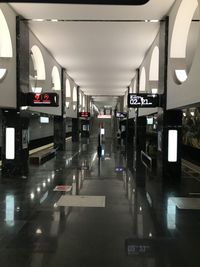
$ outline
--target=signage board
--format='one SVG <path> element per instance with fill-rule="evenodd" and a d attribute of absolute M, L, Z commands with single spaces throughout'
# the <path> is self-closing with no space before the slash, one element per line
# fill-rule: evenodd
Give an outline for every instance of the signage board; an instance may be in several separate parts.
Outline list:
<path fill-rule="evenodd" d="M 125 242 L 125 249 L 128 256 L 142 256 L 142 257 L 146 256 L 148 257 L 154 255 L 156 247 L 154 240 L 150 239 L 127 239 Z"/>
<path fill-rule="evenodd" d="M 142 107 L 143 108 L 147 108 L 158 107 L 159 105 L 159 95 L 157 94 L 135 94 L 131 93 L 129 94 L 128 95 L 128 107 L 131 108 L 138 108 Z"/>
<path fill-rule="evenodd" d="M 126 118 L 127 117 L 127 113 L 125 112 L 120 112 L 116 111 L 115 113 L 115 117 L 118 118 Z"/>
<path fill-rule="evenodd" d="M 56 0 L 58 1 L 54 0 L 11 0 L 8 2 L 15 2 L 38 3 L 54 3 L 59 4 L 57 3 L 76 4 L 95 4 L 112 5 L 143 5 L 150 1 L 148 0 Z M 2 2 L 7 2 L 3 0 L 2 0 Z"/>
<path fill-rule="evenodd" d="M 98 115 L 97 118 L 102 119 L 111 119 L 112 117 L 112 115 Z"/>
<path fill-rule="evenodd" d="M 25 93 L 26 105 L 29 106 L 43 106 L 58 107 L 59 105 L 59 95 L 56 93 L 47 92 L 43 93 L 34 93 L 30 92 L 26 94 Z"/>
<path fill-rule="evenodd" d="M 79 117 L 83 118 L 87 118 L 90 117 L 90 112 L 79 112 Z"/>

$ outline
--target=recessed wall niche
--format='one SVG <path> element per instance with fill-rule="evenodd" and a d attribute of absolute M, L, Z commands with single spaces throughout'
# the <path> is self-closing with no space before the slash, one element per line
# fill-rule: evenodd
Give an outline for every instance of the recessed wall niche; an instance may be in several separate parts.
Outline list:
<path fill-rule="evenodd" d="M 198 42 L 199 36 L 199 9 L 198 0 L 182 0 L 179 7 L 175 20 L 171 38 L 170 51 L 170 62 L 172 69 L 172 73 L 174 80 L 177 84 L 182 84 L 187 80 L 191 67 L 196 50 Z M 185 30 L 179 30 L 183 28 Z"/>

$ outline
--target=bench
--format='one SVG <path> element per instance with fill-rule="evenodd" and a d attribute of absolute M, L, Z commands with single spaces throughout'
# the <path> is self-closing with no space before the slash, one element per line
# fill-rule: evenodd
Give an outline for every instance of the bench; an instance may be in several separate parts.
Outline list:
<path fill-rule="evenodd" d="M 42 164 L 55 156 L 56 150 L 57 149 L 52 148 L 48 148 L 43 150 L 42 150 L 33 154 L 29 156 L 30 163 L 39 165 Z"/>

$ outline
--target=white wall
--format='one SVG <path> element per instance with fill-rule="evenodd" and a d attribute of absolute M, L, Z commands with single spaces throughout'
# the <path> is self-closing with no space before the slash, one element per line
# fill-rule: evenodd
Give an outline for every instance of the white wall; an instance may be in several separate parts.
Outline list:
<path fill-rule="evenodd" d="M 13 49 L 13 57 L 9 59 L 4 59 L 0 58 L 0 68 L 2 63 L 6 65 L 8 70 L 8 71 L 5 78 L 1 81 L 0 82 L 0 108 L 16 108 L 16 25 L 16 15 L 12 9 L 6 4 L 2 3 L 0 3 L 0 8 L 2 11 L 6 19 L 10 32 Z"/>

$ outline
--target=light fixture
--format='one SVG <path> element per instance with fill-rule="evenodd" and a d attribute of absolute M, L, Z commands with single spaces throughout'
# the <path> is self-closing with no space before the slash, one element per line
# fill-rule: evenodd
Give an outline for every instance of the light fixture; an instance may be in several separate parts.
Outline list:
<path fill-rule="evenodd" d="M 177 130 L 169 130 L 168 133 L 168 162 L 177 162 L 177 152 L 178 138 L 178 134 Z"/>
<path fill-rule="evenodd" d="M 194 116 L 195 115 L 194 111 L 192 111 L 190 112 L 191 116 Z"/>
<path fill-rule="evenodd" d="M 20 109 L 23 110 L 27 110 L 28 108 L 28 106 L 21 106 Z"/>
<path fill-rule="evenodd" d="M 41 93 L 42 91 L 42 87 L 32 87 L 32 92 L 37 93 Z"/>
<path fill-rule="evenodd" d="M 41 189 L 40 187 L 37 187 L 37 191 L 38 193 L 42 190 Z"/>
<path fill-rule="evenodd" d="M 176 69 L 175 72 L 177 79 L 182 83 L 186 81 L 188 77 L 185 69 Z"/>
<path fill-rule="evenodd" d="M 7 69 L 3 68 L 0 68 L 0 80 L 2 80 L 5 76 L 7 72 Z"/>
<path fill-rule="evenodd" d="M 151 89 L 152 93 L 153 94 L 157 94 L 158 93 L 158 89 L 157 88 L 153 88 Z"/>
<path fill-rule="evenodd" d="M 52 22 L 58 22 L 58 19 L 51 19 Z"/>
<path fill-rule="evenodd" d="M 34 193 L 33 192 L 30 194 L 30 198 L 33 200 L 35 197 Z"/>
<path fill-rule="evenodd" d="M 66 108 L 69 109 L 70 102 L 66 102 Z"/>
<path fill-rule="evenodd" d="M 73 105 L 73 109 L 75 112 L 76 108 L 76 105 Z"/>
<path fill-rule="evenodd" d="M 6 128 L 6 159 L 10 160 L 14 160 L 15 158 L 15 128 Z"/>
<path fill-rule="evenodd" d="M 39 227 L 36 231 L 36 234 L 42 234 L 42 231 Z"/>
<path fill-rule="evenodd" d="M 186 117 L 186 113 L 184 112 L 183 111 L 183 116 Z"/>

